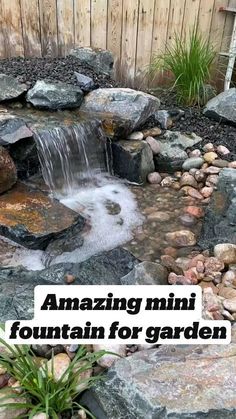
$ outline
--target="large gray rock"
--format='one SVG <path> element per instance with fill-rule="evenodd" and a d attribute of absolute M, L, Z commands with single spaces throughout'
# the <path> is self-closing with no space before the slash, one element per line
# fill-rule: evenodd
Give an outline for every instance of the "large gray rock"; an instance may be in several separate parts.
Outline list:
<path fill-rule="evenodd" d="M 221 93 L 212 99 L 207 103 L 203 113 L 207 116 L 211 118 L 215 119 L 219 121 L 226 121 L 234 125 L 236 124 L 236 88 L 232 88 L 228 90 Z"/>
<path fill-rule="evenodd" d="M 131 271 L 138 262 L 136 258 L 127 251 L 121 248 L 117 248 L 94 256 L 83 262 L 74 264 L 70 263 L 62 263 L 40 271 L 29 271 L 21 267 L 11 268 L 4 268 L 0 269 L 0 322 L 12 319 L 28 319 L 33 317 L 34 295 L 34 288 L 36 285 L 65 284 L 65 276 L 68 274 L 75 276 L 75 280 L 73 284 L 78 285 L 121 285 L 120 279 Z"/>
<path fill-rule="evenodd" d="M 160 153 L 154 158 L 157 171 L 166 172 L 166 171 L 173 172 L 177 170 L 181 170 L 184 162 L 188 157 L 186 150 L 192 147 L 202 141 L 200 137 L 193 133 L 188 135 L 180 132 L 166 131 L 162 137 L 159 137 Z"/>
<path fill-rule="evenodd" d="M 0 194 L 10 189 L 16 183 L 17 179 L 17 173 L 15 165 L 7 150 L 4 148 L 0 146 Z"/>
<path fill-rule="evenodd" d="M 217 190 L 213 194 L 209 205 L 206 210 L 201 234 L 199 242 L 199 245 L 204 248 L 212 247 L 220 243 L 229 243 L 236 244 L 236 169 L 223 168 L 219 175 L 219 180 L 217 186 Z"/>
<path fill-rule="evenodd" d="M 15 99 L 22 95 L 23 94 L 27 91 L 27 87 L 25 84 L 21 84 L 14 78 L 5 74 L 0 74 L 0 101 L 5 101 Z"/>
<path fill-rule="evenodd" d="M 114 61 L 113 55 L 110 51 L 96 48 L 86 47 L 80 47 L 73 49 L 70 51 L 70 55 L 74 56 L 79 59 L 80 62 L 90 67 L 95 70 L 95 71 L 103 74 L 112 75 L 113 71 L 113 67 Z"/>
<path fill-rule="evenodd" d="M 91 116 L 91 114 L 103 121 L 103 126 L 106 132 L 110 136 L 125 136 L 133 131 L 141 125 L 159 108 L 160 102 L 158 98 L 143 92 L 134 90 L 127 88 L 100 88 L 89 93 L 85 98 L 80 110 Z"/>
<path fill-rule="evenodd" d="M 158 348 L 139 352 L 130 357 L 118 360 L 108 372 L 104 381 L 94 386 L 92 390 L 84 395 L 81 402 L 88 406 L 97 419 L 201 419 L 205 418 L 212 419 L 236 419 L 236 400 L 235 395 L 236 377 L 235 373 L 236 363 L 236 331 L 235 326 L 232 331 L 232 343 L 228 345 L 196 345 L 162 346 Z"/>
<path fill-rule="evenodd" d="M 153 154 L 151 149 L 149 145 L 144 141 L 121 140 L 113 143 L 112 146 L 113 160 L 112 158 L 114 172 L 115 174 L 132 182 L 140 184 L 146 182 L 147 175 L 154 171 L 154 167 Z"/>
<path fill-rule="evenodd" d="M 27 126 L 23 119 L 13 116 L 6 112 L 7 113 L 0 113 L 0 145 L 11 145 L 19 141 L 19 140 L 32 137 L 33 133 L 32 132 Z"/>
<path fill-rule="evenodd" d="M 168 275 L 167 269 L 161 264 L 147 261 L 145 261 L 136 265 L 132 271 L 125 276 L 121 278 L 121 283 L 124 285 L 167 285 L 167 281 Z"/>
<path fill-rule="evenodd" d="M 34 175 L 40 171 L 40 165 L 38 153 L 36 143 L 32 136 L 31 138 L 22 139 L 13 144 L 9 148 L 9 152 L 16 165 L 18 177 L 20 179 L 25 179 L 30 177 Z"/>
<path fill-rule="evenodd" d="M 27 101 L 37 108 L 54 110 L 61 109 L 78 108 L 81 104 L 83 100 L 83 93 L 80 88 L 75 86 L 60 82 L 54 84 L 41 80 L 42 81 L 37 81 L 33 88 L 28 91 L 27 96 Z"/>

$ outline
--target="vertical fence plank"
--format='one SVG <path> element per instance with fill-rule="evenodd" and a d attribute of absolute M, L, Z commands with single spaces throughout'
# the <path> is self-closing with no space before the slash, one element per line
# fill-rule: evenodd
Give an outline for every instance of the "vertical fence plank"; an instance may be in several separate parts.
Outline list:
<path fill-rule="evenodd" d="M 7 56 L 6 52 L 5 43 L 4 30 L 3 25 L 4 21 L 3 23 L 2 6 L 2 0 L 0 0 L 0 58 L 4 58 Z"/>
<path fill-rule="evenodd" d="M 182 31 L 183 18 L 184 16 L 185 0 L 171 0 L 168 25 L 167 41 L 170 45 L 173 41 L 175 34 L 177 34 L 181 35 Z"/>
<path fill-rule="evenodd" d="M 153 28 L 154 6 L 154 0 L 140 0 L 139 10 L 138 25 L 137 43 L 136 58 L 136 71 L 135 69 L 136 87 L 140 88 L 144 87 L 146 83 L 147 85 L 149 66 L 151 57 L 152 39 Z"/>
<path fill-rule="evenodd" d="M 42 56 L 58 56 L 58 47 L 57 24 L 57 9 L 56 0 L 39 0 L 40 12 L 41 33 L 42 39 Z"/>
<path fill-rule="evenodd" d="M 224 30 L 226 18 L 226 13 L 222 12 L 219 12 L 219 8 L 222 6 L 226 8 L 228 4 L 228 0 L 215 0 L 211 27 L 210 37 L 209 41 L 213 44 L 217 51 L 220 51 Z"/>
<path fill-rule="evenodd" d="M 184 14 L 183 23 L 182 34 L 188 36 L 191 30 L 198 22 L 198 16 L 200 4 L 200 0 L 187 0 L 185 4 Z M 207 3 L 208 1 L 209 0 L 205 1 Z"/>
<path fill-rule="evenodd" d="M 107 0 L 91 0 L 91 45 L 94 47 L 106 49 L 107 27 Z"/>
<path fill-rule="evenodd" d="M 107 40 L 107 49 L 112 51 L 114 55 L 115 59 L 114 67 L 115 73 L 115 78 L 120 78 L 120 68 L 121 48 L 122 26 L 122 5 L 123 1 L 117 0 L 108 0 L 108 14 L 107 19 L 108 17 Z"/>
<path fill-rule="evenodd" d="M 57 11 L 58 33 L 58 52 L 60 56 L 65 56 L 71 49 L 74 45 L 74 7 L 73 0 L 57 0 Z"/>
<path fill-rule="evenodd" d="M 210 32 L 212 17 L 214 6 L 214 0 L 201 0 L 199 10 L 198 23 L 198 27 L 201 32 L 205 38 L 209 40 Z"/>
<path fill-rule="evenodd" d="M 8 57 L 20 56 L 24 56 L 24 50 L 22 29 L 21 18 L 20 4 L 19 0 L 2 0 L 2 8 L 3 30 L 4 36 L 6 49 L 6 53 Z"/>
<path fill-rule="evenodd" d="M 139 0 L 134 0 L 131 2 L 123 1 L 123 12 L 122 35 L 122 51 L 121 62 L 122 80 L 125 85 L 133 85 L 134 82 L 135 70 L 136 46 L 137 38 L 138 12 Z"/>
<path fill-rule="evenodd" d="M 27 0 L 21 0 L 21 14 L 23 34 L 24 48 L 26 57 L 35 56 L 41 56 L 41 45 L 40 24 L 39 13 L 38 0 L 31 0 L 30 2 Z"/>
<path fill-rule="evenodd" d="M 74 13 L 75 35 L 75 45 L 82 46 L 90 46 L 91 40 L 91 32 L 90 28 L 91 22 L 91 15 L 90 0 L 74 0 Z"/>

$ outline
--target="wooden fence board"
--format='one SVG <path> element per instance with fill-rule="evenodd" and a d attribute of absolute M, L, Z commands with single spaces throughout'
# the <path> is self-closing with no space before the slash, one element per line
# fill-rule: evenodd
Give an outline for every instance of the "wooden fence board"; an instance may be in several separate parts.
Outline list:
<path fill-rule="evenodd" d="M 64 56 L 69 52 L 74 45 L 74 5 L 73 0 L 57 0 L 57 11 L 58 33 L 58 51 L 59 55 Z"/>
<path fill-rule="evenodd" d="M 90 0 L 74 0 L 74 23 L 75 29 L 74 27 L 75 37 L 75 45 L 80 46 L 90 46 L 91 44 L 91 30 L 90 26 L 91 18 L 91 13 Z"/>
<path fill-rule="evenodd" d="M 107 40 L 107 49 L 113 52 L 115 58 L 115 62 L 114 66 L 115 70 L 115 76 L 120 78 L 120 66 L 121 50 L 122 28 L 122 7 L 123 1 L 117 0 L 109 0 L 108 5 L 108 17 Z"/>
<path fill-rule="evenodd" d="M 4 23 L 2 15 L 2 0 L 0 0 L 0 58 L 5 58 L 7 55 L 5 45 L 4 29 L 3 27 Z"/>
<path fill-rule="evenodd" d="M 24 56 L 24 50 L 22 29 L 21 16 L 20 4 L 19 0 L 2 0 L 2 8 L 3 30 L 7 57 Z"/>
<path fill-rule="evenodd" d="M 91 0 L 91 46 L 106 49 L 107 33 L 107 0 Z"/>
<path fill-rule="evenodd" d="M 41 56 L 41 39 L 40 26 L 39 11 L 39 7 L 38 0 L 30 0 L 30 2 L 27 0 L 21 0 L 21 16 L 23 33 L 24 53 L 26 57 L 35 56 Z"/>
<path fill-rule="evenodd" d="M 201 0 L 199 9 L 198 22 L 198 27 L 201 31 L 205 37 L 205 38 L 209 40 L 211 24 L 214 6 L 214 0 Z"/>
<path fill-rule="evenodd" d="M 58 56 L 58 45 L 57 22 L 57 5 L 56 0 L 39 0 L 40 14 L 41 31 L 42 41 L 42 56 Z"/>
<path fill-rule="evenodd" d="M 181 35 L 183 22 L 185 4 L 185 0 L 171 0 L 169 15 L 168 28 L 167 37 L 167 41 L 170 45 L 173 41 L 175 36 L 175 34 Z"/>
<path fill-rule="evenodd" d="M 185 4 L 184 12 L 184 16 L 183 20 L 182 29 L 183 36 L 188 36 L 189 33 L 193 27 L 197 25 L 198 21 L 198 16 L 200 4 L 200 0 L 188 0 Z"/>

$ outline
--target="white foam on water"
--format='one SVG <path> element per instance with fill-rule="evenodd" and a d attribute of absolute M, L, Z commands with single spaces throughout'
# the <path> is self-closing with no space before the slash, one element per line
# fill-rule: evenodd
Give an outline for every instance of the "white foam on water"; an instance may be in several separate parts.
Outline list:
<path fill-rule="evenodd" d="M 100 252 L 110 250 L 131 240 L 133 236 L 132 230 L 143 223 L 143 218 L 138 210 L 136 201 L 133 194 L 124 183 L 113 178 L 103 175 L 97 176 L 97 185 L 84 187 L 77 191 L 71 196 L 61 199 L 62 203 L 73 210 L 80 212 L 81 206 L 84 208 L 83 215 L 90 219 L 91 229 L 85 233 L 83 246 L 69 253 L 64 253 L 56 258 L 52 263 L 67 262 L 80 262 L 86 260 L 91 256 Z M 120 212 L 117 214 L 110 214 L 106 206 L 108 202 L 113 203 L 120 207 Z"/>
<path fill-rule="evenodd" d="M 42 262 L 42 257 L 44 252 L 40 250 L 34 250 L 28 249 L 18 244 L 11 240 L 4 237 L 0 236 L 0 241 L 9 244 L 9 250 L 6 249 L 6 255 L 5 262 L 3 259 L 2 265 L 5 267 L 11 267 L 22 266 L 29 270 L 41 270 L 45 268 Z"/>

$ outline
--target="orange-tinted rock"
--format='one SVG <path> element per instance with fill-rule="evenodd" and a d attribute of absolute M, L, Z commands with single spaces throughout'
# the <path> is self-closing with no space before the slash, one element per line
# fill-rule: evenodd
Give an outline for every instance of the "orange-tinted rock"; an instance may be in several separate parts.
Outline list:
<path fill-rule="evenodd" d="M 66 207 L 56 200 L 51 199 L 48 195 L 38 190 L 30 188 L 22 183 L 19 183 L 11 189 L 11 190 L 0 197 L 0 234 L 5 236 L 29 248 L 36 249 L 43 249 L 54 239 L 63 237 L 74 228 L 78 228 L 78 232 L 84 227 L 84 218 L 77 213 Z"/>
<path fill-rule="evenodd" d="M 185 208 L 185 212 L 197 218 L 202 218 L 204 215 L 204 210 L 202 208 L 195 206 L 189 206 Z"/>
<path fill-rule="evenodd" d="M 15 165 L 7 150 L 5 148 L 1 147 L 0 147 L 0 194 L 8 190 L 16 183 L 17 179 L 17 173 Z"/>

